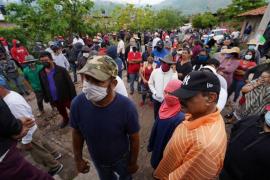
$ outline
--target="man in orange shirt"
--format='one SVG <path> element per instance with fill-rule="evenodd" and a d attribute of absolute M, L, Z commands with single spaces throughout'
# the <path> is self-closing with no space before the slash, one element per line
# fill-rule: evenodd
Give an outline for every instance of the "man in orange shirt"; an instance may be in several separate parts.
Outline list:
<path fill-rule="evenodd" d="M 172 137 L 166 147 L 162 159 L 154 173 L 154 177 L 161 180 L 172 180 L 193 179 L 202 180 L 215 179 L 219 174 L 222 168 L 227 144 L 227 139 L 224 122 L 220 113 L 216 106 L 219 97 L 220 85 L 219 79 L 212 73 L 206 72 L 194 71 L 185 77 L 182 87 L 174 92 L 173 95 L 179 97 L 182 106 L 186 108 L 187 114 L 184 121 L 176 128 Z"/>

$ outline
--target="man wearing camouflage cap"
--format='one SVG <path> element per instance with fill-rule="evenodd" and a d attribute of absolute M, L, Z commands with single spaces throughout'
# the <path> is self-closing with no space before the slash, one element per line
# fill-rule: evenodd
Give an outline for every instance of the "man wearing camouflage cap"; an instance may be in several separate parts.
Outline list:
<path fill-rule="evenodd" d="M 120 178 L 121 179 L 132 179 L 130 175 L 134 173 L 138 170 L 137 160 L 139 148 L 139 134 L 138 134 L 140 127 L 138 121 L 138 114 L 135 106 L 131 100 L 115 92 L 114 89 L 117 83 L 117 64 L 108 56 L 96 56 L 90 61 L 88 61 L 84 67 L 78 72 L 84 76 L 82 94 L 78 95 L 72 102 L 70 115 L 72 131 L 74 156 L 78 171 L 82 173 L 87 173 L 89 170 L 89 166 L 82 157 L 82 152 L 84 141 L 85 139 L 89 152 L 97 170 L 101 180 L 108 180 Z"/>

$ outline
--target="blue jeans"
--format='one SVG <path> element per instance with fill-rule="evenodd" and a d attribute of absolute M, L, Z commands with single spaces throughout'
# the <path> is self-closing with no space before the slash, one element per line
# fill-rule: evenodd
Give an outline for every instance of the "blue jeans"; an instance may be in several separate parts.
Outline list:
<path fill-rule="evenodd" d="M 151 101 L 152 102 L 153 101 L 152 96 L 152 94 L 148 86 L 149 85 L 147 85 L 142 82 L 141 81 L 141 86 L 142 98 L 142 102 L 145 103 L 147 96 L 148 94 Z"/>
<path fill-rule="evenodd" d="M 77 65 L 74 63 L 70 63 L 70 67 L 72 72 L 73 72 L 73 81 L 76 82 L 77 82 L 77 72 L 76 74 Z"/>
<path fill-rule="evenodd" d="M 133 94 L 134 90 L 134 83 L 138 78 L 138 73 L 134 74 L 129 74 L 130 86 L 130 90 Z"/>
<path fill-rule="evenodd" d="M 19 76 L 12 78 L 8 78 L 12 81 L 13 81 L 16 86 L 19 93 L 22 94 L 27 94 L 27 92 L 22 81 L 21 77 Z"/>
<path fill-rule="evenodd" d="M 233 92 L 234 92 L 234 96 L 233 101 L 236 102 L 240 94 L 240 92 L 242 88 L 245 84 L 244 80 L 238 80 L 234 79 L 232 84 L 228 91 L 229 91 L 228 94 L 228 99 Z"/>
<path fill-rule="evenodd" d="M 100 180 L 132 180 L 132 178 L 130 174 L 128 172 L 128 155 L 126 155 L 121 159 L 119 160 L 114 163 L 106 165 L 101 164 L 94 162 L 94 164 L 98 173 Z"/>

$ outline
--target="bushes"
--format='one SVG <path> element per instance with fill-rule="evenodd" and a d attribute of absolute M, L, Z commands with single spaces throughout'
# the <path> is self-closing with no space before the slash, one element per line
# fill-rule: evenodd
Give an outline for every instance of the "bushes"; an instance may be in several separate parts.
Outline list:
<path fill-rule="evenodd" d="M 16 27 L 12 27 L 4 28 L 0 27 L 0 36 L 6 38 L 9 43 L 11 46 L 12 39 L 16 39 L 20 41 L 25 45 L 27 46 L 27 39 L 24 34 L 22 30 Z"/>

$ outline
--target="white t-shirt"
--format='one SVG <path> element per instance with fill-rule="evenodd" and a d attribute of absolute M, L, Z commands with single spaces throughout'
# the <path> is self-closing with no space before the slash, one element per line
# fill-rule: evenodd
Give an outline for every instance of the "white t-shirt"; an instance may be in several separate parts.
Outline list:
<path fill-rule="evenodd" d="M 169 82 L 172 80 L 178 79 L 178 77 L 177 72 L 174 72 L 172 68 L 167 72 L 163 72 L 160 67 L 156 69 L 154 69 L 150 76 L 150 78 L 148 82 L 149 87 L 153 95 L 151 96 L 157 101 L 162 102 L 164 99 L 164 90 Z"/>
<path fill-rule="evenodd" d="M 83 45 L 85 45 L 84 41 L 82 40 L 84 39 L 78 38 L 80 39 L 74 38 L 73 41 L 72 45 L 73 43 L 73 45 L 79 42 L 80 43 Z"/>
<path fill-rule="evenodd" d="M 152 47 L 155 48 L 155 47 L 157 43 L 157 42 L 161 40 L 159 37 L 155 37 L 157 38 L 154 38 L 152 43 Z"/>
<path fill-rule="evenodd" d="M 15 118 L 20 119 L 26 117 L 35 120 L 33 115 L 32 110 L 30 106 L 23 97 L 19 94 L 13 91 L 9 91 L 11 92 L 3 98 L 3 99 L 8 106 Z M 35 125 L 28 131 L 27 135 L 22 138 L 22 142 L 23 144 L 27 144 L 31 142 L 33 133 L 36 131 L 37 127 L 37 125 Z"/>
<path fill-rule="evenodd" d="M 126 88 L 122 79 L 118 76 L 117 75 L 116 79 L 118 83 L 117 84 L 115 88 L 115 92 L 116 92 L 124 96 L 128 97 L 127 89 Z"/>
<path fill-rule="evenodd" d="M 55 55 L 54 53 L 53 58 L 53 59 L 56 65 L 60 66 L 66 69 L 67 70 L 69 70 L 70 65 L 68 61 L 65 56 L 61 53 L 59 55 Z"/>
<path fill-rule="evenodd" d="M 120 40 L 117 47 L 117 53 L 120 54 L 120 53 L 125 54 L 125 48 L 124 41 L 122 40 Z"/>

